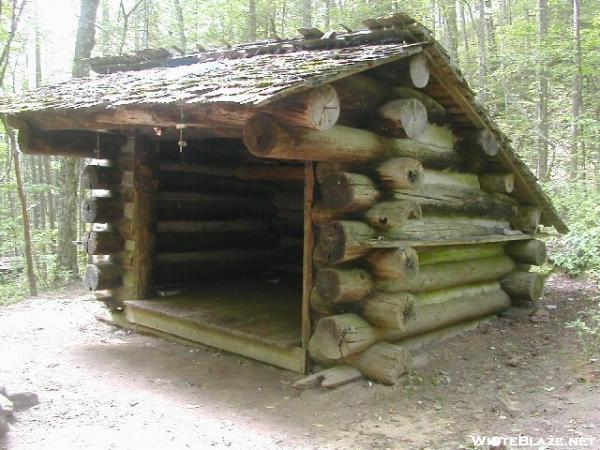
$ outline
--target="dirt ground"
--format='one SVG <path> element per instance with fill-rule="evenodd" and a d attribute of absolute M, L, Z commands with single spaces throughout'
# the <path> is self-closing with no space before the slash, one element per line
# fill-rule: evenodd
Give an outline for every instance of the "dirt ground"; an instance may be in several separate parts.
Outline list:
<path fill-rule="evenodd" d="M 563 327 L 598 294 L 592 285 L 558 276 L 549 281 L 544 305 L 550 305 L 550 320 L 546 323 L 533 323 L 526 319 L 501 318 L 472 332 L 449 340 L 427 351 L 420 367 L 396 387 L 386 387 L 361 380 L 334 390 L 296 391 L 291 385 L 298 375 L 208 348 L 192 348 L 153 337 L 125 332 L 95 319 L 104 307 L 74 289 L 0 308 L 0 382 L 10 390 L 25 389 L 38 393 L 41 404 L 19 415 L 2 447 L 8 449 L 148 449 L 223 448 L 248 449 L 294 448 L 357 449 L 434 449 L 489 448 L 472 444 L 471 435 L 502 436 L 526 435 L 534 439 L 554 437 L 594 437 L 594 444 L 570 447 L 600 449 L 600 362 L 583 354 L 574 332 Z M 526 448 L 568 448 L 550 445 Z"/>

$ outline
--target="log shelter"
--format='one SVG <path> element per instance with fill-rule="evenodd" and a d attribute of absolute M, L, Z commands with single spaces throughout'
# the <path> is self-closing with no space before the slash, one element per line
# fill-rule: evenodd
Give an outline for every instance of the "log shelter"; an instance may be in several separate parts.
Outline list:
<path fill-rule="evenodd" d="M 90 195 L 82 204 L 81 219 L 90 226 L 81 244 L 90 261 L 84 277 L 85 286 L 115 314 L 143 329 L 235 353 L 301 373 L 313 366 L 352 366 L 367 377 L 390 384 L 406 369 L 409 344 L 419 337 L 443 334 L 517 304 L 537 301 L 543 294 L 543 278 L 530 268 L 546 261 L 546 247 L 536 236 L 540 224 L 564 232 L 568 230 L 531 172 L 513 151 L 510 142 L 476 100 L 460 72 L 426 28 L 403 13 L 364 21 L 367 30 L 323 33 L 315 28 L 296 39 L 258 42 L 179 56 L 163 49 L 89 60 L 95 75 L 42 88 L 0 100 L 0 111 L 19 132 L 20 149 L 23 153 L 78 157 L 87 160 L 80 182 Z"/>

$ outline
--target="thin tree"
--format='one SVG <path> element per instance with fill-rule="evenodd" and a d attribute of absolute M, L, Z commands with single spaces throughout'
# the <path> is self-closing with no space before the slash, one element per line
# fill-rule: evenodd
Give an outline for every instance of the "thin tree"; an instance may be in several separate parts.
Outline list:
<path fill-rule="evenodd" d="M 30 295 L 34 296 L 38 295 L 36 279 L 34 269 L 32 250 L 29 211 L 28 213 L 27 202 L 21 170 L 21 166 L 16 137 L 13 129 L 8 126 L 2 118 L 2 122 L 9 138 L 11 153 L 14 164 L 13 164 L 18 194 L 21 206 L 21 210 L 23 225 L 23 232 L 25 257 L 26 261 L 26 270 L 29 287 Z"/>
<path fill-rule="evenodd" d="M 247 40 L 251 42 L 256 41 L 257 35 L 257 25 L 256 4 L 256 0 L 249 0 L 248 5 L 248 12 L 247 35 Z"/>
<path fill-rule="evenodd" d="M 302 3 L 302 26 L 306 28 L 310 28 L 312 25 L 312 0 L 303 0 Z"/>
<path fill-rule="evenodd" d="M 183 11 L 182 6 L 180 0 L 174 0 L 174 6 L 178 32 L 179 34 L 179 45 L 182 52 L 186 52 L 187 45 L 187 41 L 185 33 L 185 24 Z"/>
<path fill-rule="evenodd" d="M 571 158 L 570 163 L 570 178 L 575 180 L 578 176 L 579 160 L 579 139 L 580 131 L 579 122 L 582 103 L 582 76 L 581 53 L 580 20 L 580 4 L 579 0 L 573 0 L 573 25 L 574 67 L 575 71 L 573 79 L 572 96 L 571 142 L 570 153 Z"/>
<path fill-rule="evenodd" d="M 543 51 L 548 30 L 548 4 L 547 0 L 538 0 L 538 60 L 537 69 L 538 86 L 536 110 L 536 122 L 537 174 L 538 178 L 545 180 L 549 178 L 548 163 L 548 131 L 549 127 L 548 120 L 548 79 L 546 58 L 543 54 Z"/>

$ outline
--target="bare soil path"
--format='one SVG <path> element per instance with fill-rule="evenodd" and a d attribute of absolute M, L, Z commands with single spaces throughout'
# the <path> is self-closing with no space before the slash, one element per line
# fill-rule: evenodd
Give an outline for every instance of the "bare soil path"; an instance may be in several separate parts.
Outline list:
<path fill-rule="evenodd" d="M 405 379 L 404 383 L 391 388 L 361 380 L 332 391 L 314 390 L 299 392 L 290 386 L 298 375 L 208 348 L 195 349 L 149 336 L 127 333 L 94 319 L 104 307 L 74 289 L 0 308 L 0 383 L 10 390 L 25 389 L 38 393 L 41 404 L 21 414 L 0 447 L 10 450 L 39 449 L 147 449 L 226 448 L 245 449 L 298 448 L 365 449 L 432 449 L 489 448 L 472 445 L 471 434 L 517 436 L 521 433 L 534 438 L 555 436 L 595 438 L 594 445 L 569 448 L 600 449 L 600 362 L 582 352 L 575 333 L 563 326 L 590 303 L 597 290 L 590 284 L 558 276 L 550 280 L 544 304 L 553 306 L 548 323 L 533 323 L 526 319 L 501 318 L 481 329 L 446 341 L 428 352 L 419 369 Z"/>

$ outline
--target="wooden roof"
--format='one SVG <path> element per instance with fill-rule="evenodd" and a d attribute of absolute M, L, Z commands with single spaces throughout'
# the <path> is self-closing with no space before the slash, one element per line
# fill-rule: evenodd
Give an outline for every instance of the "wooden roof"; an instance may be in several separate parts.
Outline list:
<path fill-rule="evenodd" d="M 497 161 L 489 163 L 516 174 L 515 193 L 521 200 L 542 207 L 542 224 L 555 227 L 560 233 L 568 231 L 548 197 L 539 186 L 535 177 L 511 147 L 510 141 L 494 123 L 488 113 L 476 102 L 474 93 L 448 55 L 425 27 L 403 13 L 388 17 L 365 20 L 368 30 L 348 33 L 321 33 L 315 29 L 301 30 L 306 38 L 289 40 L 268 41 L 239 45 L 229 49 L 185 55 L 175 55 L 166 49 L 146 50 L 129 55 L 90 59 L 91 66 L 99 75 L 43 87 L 20 95 L 0 99 L 0 113 L 27 120 L 38 114 L 69 114 L 73 112 L 96 112 L 134 106 L 181 108 L 204 105 L 239 105 L 261 107 L 294 93 L 318 86 L 421 52 L 427 56 L 435 81 L 423 90 L 447 107 L 455 126 L 466 128 L 488 129 L 502 144 Z"/>

